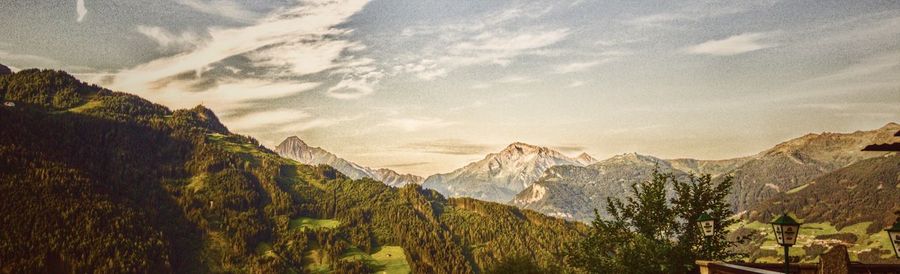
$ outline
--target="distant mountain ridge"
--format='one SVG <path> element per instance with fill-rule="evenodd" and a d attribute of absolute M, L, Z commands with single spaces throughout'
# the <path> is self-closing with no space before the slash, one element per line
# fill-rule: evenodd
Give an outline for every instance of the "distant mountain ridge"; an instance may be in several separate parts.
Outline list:
<path fill-rule="evenodd" d="M 388 169 L 374 169 L 362 166 L 339 157 L 321 148 L 309 146 L 297 136 L 292 136 L 287 138 L 276 147 L 275 152 L 281 156 L 287 158 L 309 165 L 327 165 L 332 167 L 352 179 L 371 178 L 382 182 L 389 186 L 400 187 L 409 184 L 421 184 L 424 179 L 420 176 L 409 174 L 399 174 L 398 172 Z"/>
<path fill-rule="evenodd" d="M 884 156 L 885 152 L 866 152 L 860 151 L 868 144 L 889 142 L 900 128 L 897 123 L 889 123 L 879 129 L 849 133 L 832 133 L 810 134 L 786 141 L 755 155 L 724 160 L 664 159 L 634 153 L 616 156 L 588 166 L 561 166 L 548 169 L 537 182 L 517 195 L 510 203 L 519 207 L 538 211 L 549 215 L 584 221 L 592 220 L 594 208 L 603 212 L 607 197 L 621 197 L 627 194 L 628 186 L 649 179 L 650 172 L 657 167 L 662 171 L 675 173 L 681 175 L 707 173 L 719 181 L 726 175 L 735 176 L 731 200 L 734 209 L 739 212 L 751 208 L 776 195 L 802 186 L 815 178 L 866 159 Z"/>
<path fill-rule="evenodd" d="M 423 183 L 423 187 L 434 189 L 443 194 L 452 197 L 457 197 L 461 196 L 497 202 L 507 202 L 518 193 L 527 188 L 535 181 L 549 168 L 556 166 L 570 165 L 579 166 L 596 161 L 593 157 L 585 153 L 575 158 L 570 157 L 550 148 L 532 145 L 520 142 L 514 142 L 499 152 L 487 154 L 485 158 L 448 173 L 429 176 Z"/>
<path fill-rule="evenodd" d="M 604 216 L 607 198 L 625 197 L 632 185 L 649 179 L 653 171 L 657 169 L 663 172 L 673 172 L 679 177 L 686 177 L 687 173 L 674 169 L 670 163 L 665 160 L 651 156 L 634 153 L 627 153 L 609 158 L 584 167 L 578 166 L 558 166 L 548 169 L 538 181 L 517 195 L 510 203 L 521 208 L 530 209 L 553 216 L 576 220 L 586 221 L 594 218 L 594 209 L 598 209 Z"/>

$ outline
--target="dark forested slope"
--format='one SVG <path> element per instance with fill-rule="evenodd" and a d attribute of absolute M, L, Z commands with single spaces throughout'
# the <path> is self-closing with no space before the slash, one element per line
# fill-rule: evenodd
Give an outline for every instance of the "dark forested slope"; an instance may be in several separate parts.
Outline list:
<path fill-rule="evenodd" d="M 276 272 L 301 273 L 313 271 L 369 272 L 388 267 L 370 259 L 356 259 L 393 246 L 403 250 L 407 267 L 417 273 L 475 273 L 508 256 L 525 256 L 547 267 L 561 261 L 559 254 L 568 243 L 583 234 L 585 226 L 506 206 L 467 199 L 445 199 L 437 193 L 412 186 L 396 189 L 372 180 L 351 180 L 328 166 L 309 166 L 279 157 L 250 138 L 230 133 L 213 112 L 201 106 L 193 109 L 173 111 L 135 96 L 85 84 L 63 72 L 48 70 L 25 70 L 14 74 L 0 75 L 0 99 L 16 103 L 16 107 L 0 107 L 0 194 L 4 200 L 0 205 L 0 272 L 38 273 L 131 272 Z"/>
<path fill-rule="evenodd" d="M 893 154 L 880 157 L 863 160 L 817 178 L 791 192 L 759 204 L 749 212 L 750 219 L 763 222 L 768 221 L 785 211 L 795 213 L 803 218 L 805 222 L 830 222 L 839 227 L 865 222 L 873 222 L 868 228 L 868 233 L 879 232 L 893 223 L 896 217 L 893 213 L 900 209 L 900 155 Z"/>

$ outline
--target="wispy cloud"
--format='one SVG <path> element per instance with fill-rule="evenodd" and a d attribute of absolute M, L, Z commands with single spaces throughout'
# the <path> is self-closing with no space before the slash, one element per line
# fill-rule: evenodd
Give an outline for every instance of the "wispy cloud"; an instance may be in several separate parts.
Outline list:
<path fill-rule="evenodd" d="M 579 145 L 558 145 L 554 146 L 549 146 L 553 149 L 557 150 L 561 152 L 566 153 L 584 152 L 586 148 L 585 146 Z"/>
<path fill-rule="evenodd" d="M 442 139 L 440 140 L 436 140 L 425 142 L 420 142 L 410 143 L 400 146 L 401 149 L 427 153 L 454 155 L 479 155 L 489 152 L 490 146 L 483 144 L 477 144 L 455 139 Z"/>
<path fill-rule="evenodd" d="M 897 92 L 900 88 L 900 78 L 895 77 L 900 71 L 900 52 L 894 51 L 864 57 L 855 62 L 840 69 L 788 85 L 783 88 L 787 95 L 778 97 L 778 100 L 793 100 L 813 97 L 832 96 L 838 94 L 859 94 L 865 92 L 869 93 L 874 92 L 887 95 L 882 102 L 887 102 L 900 100 Z"/>
<path fill-rule="evenodd" d="M 323 117 L 305 120 L 294 122 L 289 123 L 281 127 L 276 130 L 278 132 L 293 132 L 293 133 L 305 131 L 318 128 L 323 128 L 332 126 L 340 124 L 346 122 L 354 121 L 363 118 L 363 116 L 357 115 L 358 116 L 336 117 Z"/>
<path fill-rule="evenodd" d="M 687 48 L 686 51 L 692 54 L 699 54 L 723 56 L 735 55 L 759 50 L 773 47 L 777 44 L 762 41 L 770 37 L 765 33 L 743 33 L 745 34 L 736 35 L 720 40 L 712 40 L 696 45 Z"/>
<path fill-rule="evenodd" d="M 403 72 L 410 73 L 425 81 L 442 77 L 454 70 L 464 67 L 482 65 L 494 65 L 507 66 L 517 58 L 529 55 L 541 55 L 540 50 L 551 46 L 567 38 L 571 31 L 567 28 L 551 28 L 540 26 L 534 26 L 526 28 L 514 28 L 509 26 L 511 22 L 524 18 L 532 18 L 543 16 L 550 8 L 530 7 L 517 7 L 490 14 L 471 22 L 438 26 L 424 26 L 407 28 L 402 32 L 406 36 L 433 36 L 433 44 L 427 46 L 409 63 L 396 67 Z"/>
<path fill-rule="evenodd" d="M 576 80 L 574 81 L 573 81 L 566 87 L 573 88 L 580 87 L 584 85 L 585 83 L 584 81 Z"/>
<path fill-rule="evenodd" d="M 137 31 L 157 43 L 159 47 L 160 51 L 169 51 L 173 50 L 178 51 L 190 50 L 197 46 L 201 41 L 200 37 L 193 33 L 189 32 L 184 32 L 180 34 L 174 34 L 164 28 L 157 26 L 152 26 L 140 25 L 136 27 Z"/>
<path fill-rule="evenodd" d="M 526 77 L 518 75 L 510 75 L 496 80 L 495 83 L 506 84 L 521 84 L 532 83 L 537 81 L 537 79 L 530 77 Z"/>
<path fill-rule="evenodd" d="M 236 131 L 247 130 L 262 128 L 273 125 L 282 125 L 311 117 L 311 114 L 300 110 L 282 108 L 269 111 L 255 112 L 231 119 L 222 118 L 228 123 L 229 128 Z"/>
<path fill-rule="evenodd" d="M 224 17 L 240 21 L 250 22 L 260 16 L 256 13 L 248 10 L 239 4 L 228 0 L 215 0 L 211 1 L 197 0 L 178 0 L 177 2 L 181 4 L 203 13 Z"/>
<path fill-rule="evenodd" d="M 713 18 L 743 13 L 754 10 L 767 8 L 773 6 L 781 0 L 764 0 L 762 1 L 695 1 L 679 2 L 680 7 L 673 8 L 665 12 L 643 15 L 625 20 L 625 24 L 643 28 L 671 28 L 681 23 L 690 22 L 696 23 L 708 18 Z"/>
<path fill-rule="evenodd" d="M 377 125 L 377 127 L 388 127 L 397 128 L 407 132 L 413 132 L 423 130 L 444 128 L 458 123 L 455 122 L 447 121 L 441 118 L 427 117 L 420 118 L 393 118 L 381 124 Z"/>
<path fill-rule="evenodd" d="M 208 29 L 202 40 L 192 33 L 174 34 L 160 27 L 140 26 L 137 31 L 152 39 L 163 48 L 181 48 L 181 53 L 157 59 L 113 74 L 109 85 L 113 88 L 137 93 L 152 100 L 174 107 L 187 107 L 201 103 L 225 115 L 257 109 L 252 107 L 264 101 L 281 98 L 316 89 L 327 91 L 326 95 L 342 99 L 358 98 L 373 93 L 374 86 L 383 75 L 373 64 L 372 60 L 348 54 L 366 48 L 361 43 L 346 40 L 350 30 L 336 27 L 363 8 L 367 1 L 362 0 L 305 2 L 297 6 L 279 9 L 245 27 Z M 236 19 L 249 18 L 249 14 L 238 12 L 239 7 L 228 1 L 209 2 L 186 0 L 181 3 L 206 12 L 216 12 Z M 282 130 L 302 130 L 336 122 L 332 120 L 313 120 L 295 124 Z M 287 112 L 264 111 L 248 117 L 261 117 L 271 115 L 282 117 L 292 116 Z M 225 61 L 236 57 L 250 62 L 239 67 Z M 250 127 L 248 120 L 237 120 L 237 129 Z M 327 73 L 314 82 L 307 80 L 309 75 Z M 327 77 L 343 79 L 328 87 Z M 223 4 L 213 9 L 209 5 Z M 285 123 L 294 121 L 278 120 Z"/>
<path fill-rule="evenodd" d="M 606 60 L 595 60 L 597 61 L 581 62 L 575 62 L 556 66 L 554 69 L 554 72 L 560 74 L 579 72 L 584 71 L 597 66 L 606 62 Z"/>
<path fill-rule="evenodd" d="M 432 163 L 430 162 L 414 162 L 410 163 L 404 163 L 392 164 L 382 165 L 382 167 L 389 168 L 409 167 L 427 165 Z"/>
<path fill-rule="evenodd" d="M 77 0 L 76 3 L 76 10 L 77 17 L 76 19 L 78 23 L 82 22 L 84 18 L 88 11 L 85 6 L 85 0 Z"/>
<path fill-rule="evenodd" d="M 282 81 L 277 81 L 261 79 L 246 79 L 220 78 L 211 87 L 198 91 L 193 91 L 196 85 L 204 85 L 203 81 L 173 81 L 164 83 L 165 87 L 160 88 L 151 94 L 155 102 L 176 108 L 187 108 L 199 104 L 203 104 L 214 110 L 221 115 L 230 115 L 236 110 L 253 106 L 255 101 L 282 98 L 317 88 L 321 84 L 316 82 Z"/>

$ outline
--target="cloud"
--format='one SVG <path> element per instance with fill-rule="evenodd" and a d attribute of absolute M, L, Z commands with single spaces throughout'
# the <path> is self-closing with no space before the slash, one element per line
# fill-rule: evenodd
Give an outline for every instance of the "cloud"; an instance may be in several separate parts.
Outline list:
<path fill-rule="evenodd" d="M 8 52 L 9 51 L 0 50 L 0 60 L 7 62 L 11 61 L 16 62 L 25 63 L 32 66 L 37 66 L 54 67 L 60 64 L 57 60 L 45 57 L 27 54 L 19 54 Z"/>
<path fill-rule="evenodd" d="M 435 140 L 427 142 L 421 142 L 409 143 L 401 146 L 400 149 L 410 150 L 427 153 L 453 155 L 480 155 L 489 152 L 490 146 L 482 144 L 475 144 L 455 139 L 444 139 L 440 140 Z"/>
<path fill-rule="evenodd" d="M 413 162 L 411 163 L 404 163 L 392 164 L 382 165 L 382 167 L 387 168 L 392 168 L 409 167 L 427 165 L 432 163 L 430 162 Z"/>
<path fill-rule="evenodd" d="M 761 40 L 768 38 L 768 35 L 764 33 L 743 33 L 745 34 L 736 35 L 720 40 L 712 40 L 696 45 L 687 48 L 686 51 L 692 54 L 701 54 L 721 56 L 729 56 L 769 48 L 776 46 L 775 44 L 762 42 Z"/>
<path fill-rule="evenodd" d="M 564 153 L 582 152 L 585 151 L 586 147 L 585 146 L 577 145 L 558 145 L 556 146 L 551 146 L 551 148 Z"/>
<path fill-rule="evenodd" d="M 666 12 L 668 13 L 661 13 L 642 16 L 627 20 L 625 23 L 627 24 L 645 27 L 662 27 L 667 26 L 671 23 L 681 20 L 696 20 L 689 15 L 683 14 Z"/>
<path fill-rule="evenodd" d="M 390 119 L 386 122 L 376 125 L 379 127 L 391 127 L 400 129 L 407 132 L 414 132 L 429 129 L 435 129 L 444 128 L 456 124 L 455 122 L 446 121 L 440 118 L 430 118 L 427 117 L 423 118 L 394 118 Z"/>
<path fill-rule="evenodd" d="M 354 99 L 373 93 L 374 87 L 383 76 L 371 59 L 355 57 L 352 53 L 366 48 L 361 43 L 348 41 L 346 37 L 350 30 L 337 27 L 362 8 L 368 2 L 363 0 L 309 1 L 293 7 L 279 9 L 247 26 L 230 28 L 210 28 L 202 39 L 191 33 L 174 34 L 162 28 L 153 26 L 139 26 L 138 31 L 166 49 L 180 48 L 181 52 L 113 73 L 108 87 L 136 93 L 146 98 L 175 108 L 188 107 L 202 103 L 224 115 L 253 111 L 266 100 L 274 100 L 316 89 L 326 91 L 326 95 L 342 99 Z M 247 14 L 234 13 L 228 1 L 205 3 L 225 3 L 219 10 L 210 10 L 197 1 L 181 1 L 186 5 L 211 12 L 216 11 L 237 18 Z M 287 126 L 281 130 L 302 130 L 336 122 L 332 120 L 312 120 Z M 289 112 L 262 111 L 248 117 L 260 117 L 271 115 L 287 117 Z M 237 120 L 237 128 L 252 128 L 250 120 Z M 329 77 L 342 79 L 329 88 Z M 313 73 L 323 76 L 312 78 Z"/>
<path fill-rule="evenodd" d="M 85 0 L 77 0 L 76 4 L 77 22 L 82 22 L 84 18 L 88 11 L 85 6 Z"/>
<path fill-rule="evenodd" d="M 485 65 L 495 65 L 506 66 L 522 56 L 546 54 L 542 50 L 566 39 L 570 33 L 569 28 L 550 28 L 538 25 L 526 27 L 522 24 L 517 24 L 523 19 L 534 19 L 547 13 L 550 9 L 533 6 L 507 9 L 499 12 L 489 13 L 472 21 L 436 26 L 422 26 L 406 28 L 401 34 L 408 37 L 419 36 L 421 40 L 430 41 L 408 63 L 395 67 L 403 72 L 412 74 L 423 80 L 433 80 L 444 76 L 452 71 L 463 67 Z"/>
<path fill-rule="evenodd" d="M 199 12 L 228 18 L 240 21 L 248 22 L 260 17 L 257 13 L 247 10 L 239 4 L 232 1 L 224 0 L 205 1 L 199 0 L 179 0 L 176 2 L 189 7 Z"/>
<path fill-rule="evenodd" d="M 316 49 L 319 43 L 330 43 L 326 36 L 340 33 L 332 27 L 343 22 L 353 14 L 359 11 L 366 2 L 356 0 L 320 4 L 311 3 L 298 7 L 281 11 L 262 20 L 257 24 L 245 27 L 226 29 L 209 29 L 210 40 L 195 49 L 178 55 L 158 59 L 119 73 L 116 78 L 115 86 L 139 90 L 147 83 L 191 71 L 199 71 L 227 58 L 247 54 L 251 56 L 260 56 L 251 54 L 258 50 L 270 50 L 274 47 L 289 46 L 296 50 L 298 45 L 305 43 Z M 318 71 L 332 67 L 331 63 L 319 68 L 307 68 L 302 71 Z M 314 50 L 302 52 L 309 55 Z"/>
<path fill-rule="evenodd" d="M 696 23 L 708 18 L 715 18 L 724 16 L 744 13 L 754 10 L 768 8 L 778 3 L 781 0 L 765 0 L 761 1 L 689 1 L 678 3 L 679 7 L 668 8 L 666 12 L 644 15 L 625 20 L 624 23 L 632 26 L 644 28 L 670 28 L 675 27 L 677 23 L 691 22 Z"/>
<path fill-rule="evenodd" d="M 827 95 L 836 95 L 841 94 L 857 96 L 865 94 L 871 96 L 878 94 L 884 94 L 880 100 L 889 101 L 893 99 L 900 99 L 896 94 L 900 86 L 900 78 L 895 77 L 900 71 L 900 51 L 895 51 L 866 56 L 840 69 L 808 79 L 796 82 L 786 86 L 782 90 L 784 95 L 778 96 L 776 100 L 793 100 L 813 98 L 820 98 Z"/>
<path fill-rule="evenodd" d="M 320 83 L 282 80 L 221 78 L 201 91 L 189 92 L 197 85 L 207 85 L 201 81 L 172 81 L 161 83 L 164 87 L 146 95 L 156 102 L 175 108 L 188 108 L 198 104 L 204 104 L 223 116 L 229 115 L 236 110 L 253 106 L 257 101 L 271 99 L 278 99 L 314 89 L 320 86 Z"/>
<path fill-rule="evenodd" d="M 309 113 L 299 110 L 282 108 L 269 111 L 255 112 L 235 118 L 222 119 L 227 123 L 229 128 L 237 131 L 255 129 L 261 128 L 272 125 L 282 125 L 312 117 Z"/>
<path fill-rule="evenodd" d="M 200 43 L 201 39 L 196 34 L 189 32 L 184 32 L 179 35 L 174 34 L 164 28 L 157 26 L 151 26 L 139 25 L 136 29 L 137 31 L 157 43 L 160 51 L 168 51 L 173 50 L 180 51 L 189 50 L 196 47 Z"/>
<path fill-rule="evenodd" d="M 326 93 L 328 96 L 339 99 L 356 99 L 370 94 L 374 92 L 372 85 L 375 84 L 364 79 L 344 79 L 336 85 L 328 89 Z"/>
<path fill-rule="evenodd" d="M 566 86 L 569 88 L 574 88 L 583 86 L 585 83 L 584 81 L 576 80 L 574 81 L 573 81 L 568 85 Z"/>
<path fill-rule="evenodd" d="M 554 72 L 560 74 L 564 74 L 568 73 L 584 71 L 597 66 L 601 64 L 607 62 L 604 60 L 596 60 L 598 61 L 581 62 L 577 62 L 559 65 L 554 68 Z"/>
<path fill-rule="evenodd" d="M 537 82 L 538 80 L 534 78 L 520 76 L 518 75 L 510 75 L 502 78 L 500 78 L 494 81 L 495 83 L 506 84 L 523 84 Z"/>
<path fill-rule="evenodd" d="M 364 117 L 360 115 L 355 116 L 343 117 L 338 117 L 318 118 L 294 122 L 289 123 L 275 130 L 278 132 L 300 132 L 309 130 L 317 128 L 321 128 L 333 126 L 344 122 L 355 121 Z"/>

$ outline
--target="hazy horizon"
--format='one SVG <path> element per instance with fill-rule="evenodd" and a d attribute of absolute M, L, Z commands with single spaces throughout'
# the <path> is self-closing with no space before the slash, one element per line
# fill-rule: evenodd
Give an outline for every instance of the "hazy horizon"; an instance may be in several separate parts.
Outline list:
<path fill-rule="evenodd" d="M 203 104 L 213 109 L 233 132 L 253 136 L 271 149 L 288 136 L 296 135 L 308 143 L 360 164 L 424 176 L 451 171 L 517 141 L 552 148 L 572 157 L 583 151 L 599 159 L 631 151 L 663 158 L 724 159 L 750 155 L 808 133 L 872 130 L 900 119 L 900 3 L 825 1 L 795 2 L 770 1 L 716 2 L 614 2 L 582 0 L 549 2 L 474 3 L 433 1 L 284 1 L 194 0 L 105 2 L 85 0 L 44 3 L 15 0 L 0 5 L 0 45 L 0 63 L 19 69 L 35 67 L 66 70 L 85 81 L 138 95 L 176 109 Z"/>

